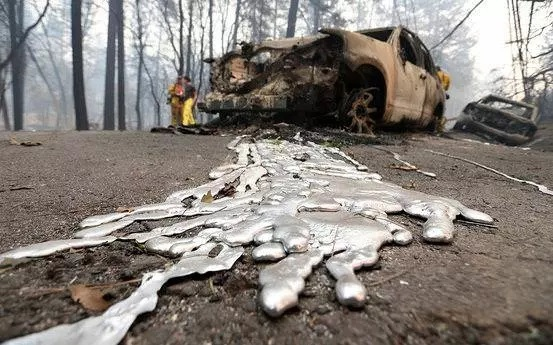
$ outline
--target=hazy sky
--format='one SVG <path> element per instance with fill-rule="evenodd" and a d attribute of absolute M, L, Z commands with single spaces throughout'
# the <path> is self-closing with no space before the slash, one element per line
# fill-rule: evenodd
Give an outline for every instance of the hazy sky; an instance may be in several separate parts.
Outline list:
<path fill-rule="evenodd" d="M 477 39 L 476 44 L 472 52 L 475 59 L 475 64 L 479 71 L 483 76 L 487 74 L 494 68 L 505 68 L 511 64 L 511 54 L 509 46 L 505 43 L 509 41 L 509 32 L 508 15 L 505 1 L 495 0 L 487 0 L 474 12 L 464 25 L 471 26 Z"/>
<path fill-rule="evenodd" d="M 475 66 L 480 79 L 482 83 L 480 87 L 487 88 L 491 87 L 488 83 L 493 81 L 497 76 L 502 75 L 512 76 L 512 47 L 506 43 L 511 40 L 509 32 L 509 15 L 506 1 L 502 0 L 487 0 L 474 12 L 464 25 L 470 25 L 477 39 L 477 42 L 472 51 L 475 61 Z M 526 35 L 526 31 L 528 27 L 528 22 L 530 2 L 526 3 L 520 3 L 521 17 L 521 24 L 523 35 Z M 545 34 L 533 40 L 530 49 L 535 54 L 541 51 L 540 45 L 544 43 Z M 534 14 L 532 25 L 533 29 L 543 26 L 547 19 Z M 530 62 L 529 67 L 530 73 L 537 67 L 536 63 Z M 470 3 L 476 3 L 476 0 Z M 493 72 L 494 69 L 498 71 Z"/>

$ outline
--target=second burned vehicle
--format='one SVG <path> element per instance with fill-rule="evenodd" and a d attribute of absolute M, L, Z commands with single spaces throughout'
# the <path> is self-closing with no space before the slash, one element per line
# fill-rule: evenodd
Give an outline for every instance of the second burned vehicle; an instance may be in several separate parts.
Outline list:
<path fill-rule="evenodd" d="M 328 119 L 338 120 L 356 132 L 371 132 L 373 128 L 402 127 L 433 130 L 444 115 L 445 94 L 436 74 L 437 70 L 429 51 L 415 34 L 403 27 L 391 27 L 354 32 L 337 29 L 323 29 L 317 36 L 266 41 L 254 45 L 242 43 L 241 48 L 211 61 L 211 80 L 212 90 L 206 97 L 203 107 L 205 111 L 225 116 L 231 113 L 256 112 L 286 113 L 310 123 Z"/>
<path fill-rule="evenodd" d="M 498 141 L 510 145 L 521 145 L 531 140 L 538 129 L 537 125 L 540 115 L 538 108 L 532 104 L 517 101 L 496 95 L 489 95 L 477 101 L 469 103 L 463 110 L 456 123 L 453 129 L 464 131 L 472 132 L 485 138 Z"/>

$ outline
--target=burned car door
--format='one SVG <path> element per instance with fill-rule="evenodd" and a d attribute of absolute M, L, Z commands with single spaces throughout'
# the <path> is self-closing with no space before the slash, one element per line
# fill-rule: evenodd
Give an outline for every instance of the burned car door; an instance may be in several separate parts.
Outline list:
<path fill-rule="evenodd" d="M 412 36 L 406 31 L 399 27 L 394 34 L 392 43 L 396 51 L 396 56 L 395 97 L 393 98 L 394 112 L 392 116 L 396 122 L 403 120 L 415 121 L 418 122 L 422 114 L 426 91 L 425 71 L 418 66 L 419 58 Z"/>
<path fill-rule="evenodd" d="M 415 42 L 417 48 L 422 59 L 422 66 L 425 76 L 424 75 L 425 87 L 425 99 L 423 105 L 421 117 L 421 123 L 425 126 L 437 120 L 443 115 L 445 98 L 445 93 L 437 76 L 436 68 L 432 58 L 428 50 L 421 41 L 417 38 Z"/>

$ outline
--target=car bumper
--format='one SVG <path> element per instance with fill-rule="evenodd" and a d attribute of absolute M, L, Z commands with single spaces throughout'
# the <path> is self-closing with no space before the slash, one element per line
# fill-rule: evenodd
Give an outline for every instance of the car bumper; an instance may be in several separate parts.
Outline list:
<path fill-rule="evenodd" d="M 212 113 L 223 112 L 237 112 L 260 111 L 287 111 L 288 101 L 286 96 L 275 96 L 245 95 L 241 96 L 235 95 L 219 95 L 217 96 L 212 96 L 207 98 L 206 101 L 198 105 L 201 110 Z"/>

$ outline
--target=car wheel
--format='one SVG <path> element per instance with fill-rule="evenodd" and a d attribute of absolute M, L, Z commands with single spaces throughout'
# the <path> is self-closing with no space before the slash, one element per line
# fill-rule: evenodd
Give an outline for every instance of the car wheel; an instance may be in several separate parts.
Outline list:
<path fill-rule="evenodd" d="M 347 122 L 349 122 L 349 130 L 358 133 L 365 133 L 372 134 L 374 126 L 376 123 L 371 116 L 377 113 L 377 109 L 374 103 L 376 91 L 377 93 L 379 88 L 371 87 L 372 88 L 354 89 L 349 93 L 341 109 L 341 117 Z"/>

